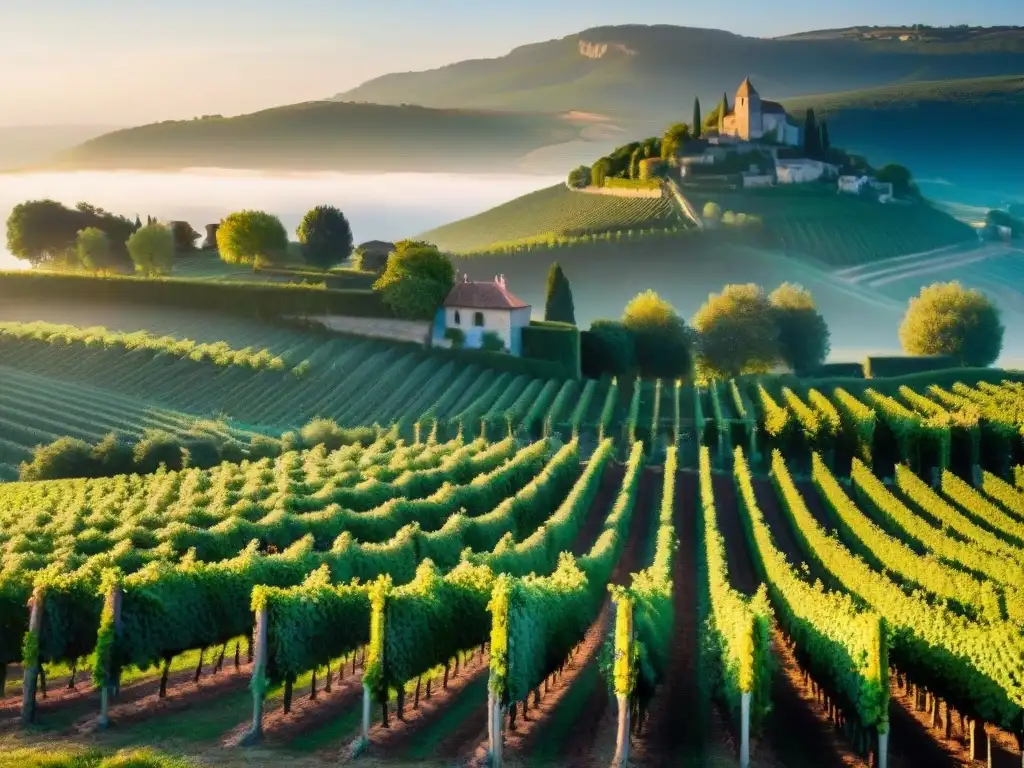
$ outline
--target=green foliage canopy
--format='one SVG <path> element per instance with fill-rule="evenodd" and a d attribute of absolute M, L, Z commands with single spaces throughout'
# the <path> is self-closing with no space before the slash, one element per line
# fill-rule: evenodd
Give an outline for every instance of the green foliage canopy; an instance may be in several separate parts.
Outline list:
<path fill-rule="evenodd" d="M 158 223 L 144 225 L 128 239 L 127 246 L 128 251 L 136 270 L 143 275 L 164 275 L 171 272 L 175 249 L 175 241 L 173 232 L 167 227 Z"/>
<path fill-rule="evenodd" d="M 780 358 L 779 331 L 774 320 L 774 311 L 762 289 L 754 284 L 726 285 L 721 293 L 711 295 L 694 317 L 693 324 L 699 335 L 697 357 L 697 365 L 701 372 L 709 377 L 730 378 L 746 373 L 769 371 Z"/>
<path fill-rule="evenodd" d="M 672 305 L 651 289 L 638 295 L 626 305 L 622 319 L 623 325 L 633 336 L 636 365 L 641 376 L 652 378 L 676 378 L 687 374 L 691 368 L 691 333 Z"/>
<path fill-rule="evenodd" d="M 435 246 L 423 241 L 404 240 L 396 244 L 395 249 L 389 256 L 386 269 L 374 285 L 374 290 L 379 291 L 385 301 L 399 317 L 427 320 L 432 318 L 434 314 L 454 285 L 454 268 L 449 258 Z"/>
<path fill-rule="evenodd" d="M 95 227 L 87 227 L 76 234 L 75 250 L 79 265 L 85 269 L 97 272 L 108 271 L 116 266 L 109 237 L 105 232 Z"/>
<path fill-rule="evenodd" d="M 56 201 L 46 199 L 27 201 L 14 206 L 7 220 L 7 248 L 16 257 L 30 262 L 33 266 L 66 258 L 76 247 L 77 233 L 84 229 L 96 228 L 106 233 L 110 241 L 111 257 L 111 268 L 129 267 L 129 259 L 125 247 L 126 240 L 135 230 L 134 224 L 129 220 L 86 203 L 78 203 L 75 208 L 69 208 Z"/>
<path fill-rule="evenodd" d="M 312 266 L 325 269 L 345 261 L 351 253 L 353 245 L 352 230 L 347 218 L 337 207 L 322 205 L 313 208 L 305 214 L 296 231 L 298 240 L 302 245 L 303 259 Z"/>
<path fill-rule="evenodd" d="M 280 260 L 287 251 L 288 241 L 286 230 L 280 220 L 275 216 L 262 211 L 250 210 L 243 210 L 231 214 L 219 225 L 216 236 L 220 256 L 224 261 L 234 264 L 255 264 L 259 262 Z"/>
<path fill-rule="evenodd" d="M 999 310 L 985 295 L 974 289 L 967 289 L 957 282 L 935 284 L 923 288 L 918 296 L 911 299 L 899 331 L 900 340 L 904 351 L 912 355 L 949 355 L 960 359 L 964 365 L 978 367 L 992 365 L 1001 353 L 1004 331 Z"/>
<path fill-rule="evenodd" d="M 794 371 L 807 371 L 822 365 L 830 352 L 830 332 L 809 291 L 797 285 L 784 283 L 769 295 L 768 300 L 774 311 L 774 318 L 778 331 L 779 350 L 781 359 Z"/>

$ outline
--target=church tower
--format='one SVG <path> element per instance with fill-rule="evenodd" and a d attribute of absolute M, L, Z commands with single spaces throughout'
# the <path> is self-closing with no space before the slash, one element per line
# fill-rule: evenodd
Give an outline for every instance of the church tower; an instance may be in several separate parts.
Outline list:
<path fill-rule="evenodd" d="M 744 79 L 736 94 L 734 105 L 734 112 L 736 123 L 736 130 L 739 137 L 745 140 L 760 138 L 763 133 L 763 124 L 761 102 L 760 96 L 753 86 L 748 77 Z"/>

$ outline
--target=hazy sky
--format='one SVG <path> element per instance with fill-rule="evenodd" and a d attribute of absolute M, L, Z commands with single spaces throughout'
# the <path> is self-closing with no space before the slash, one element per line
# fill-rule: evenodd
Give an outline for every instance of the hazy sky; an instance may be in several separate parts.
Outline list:
<path fill-rule="evenodd" d="M 519 44 L 564 36 L 592 26 L 623 23 L 662 23 L 721 28 L 752 36 L 772 36 L 809 29 L 865 24 L 1024 24 L 1020 0 L 789 0 L 783 5 L 757 0 L 733 0 L 724 3 L 669 0 L 287 0 L 0 0 L 0 125 L 71 124 L 132 124 L 211 113 L 236 114 L 271 106 L 327 97 L 383 73 L 431 68 L 462 59 L 499 56 Z"/>

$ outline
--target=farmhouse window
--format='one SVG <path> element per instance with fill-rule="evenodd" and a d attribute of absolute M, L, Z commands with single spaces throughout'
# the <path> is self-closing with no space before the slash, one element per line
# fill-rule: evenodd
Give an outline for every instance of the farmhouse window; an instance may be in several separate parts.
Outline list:
<path fill-rule="evenodd" d="M 474 326 L 479 327 L 484 327 L 485 324 L 484 315 L 482 312 L 476 312 L 474 315 Z"/>
<path fill-rule="evenodd" d="M 455 310 L 454 313 L 454 324 L 456 325 L 460 325 L 461 323 L 461 319 L 459 310 Z"/>

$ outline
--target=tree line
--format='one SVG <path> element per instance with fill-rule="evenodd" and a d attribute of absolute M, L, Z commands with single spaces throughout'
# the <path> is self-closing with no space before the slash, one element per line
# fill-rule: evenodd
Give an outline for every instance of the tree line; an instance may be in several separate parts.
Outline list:
<path fill-rule="evenodd" d="M 756 284 L 732 284 L 709 296 L 688 325 L 672 305 L 651 289 L 640 294 L 627 304 L 620 319 L 595 320 L 581 338 L 582 369 L 586 376 L 640 376 L 646 378 L 729 378 L 747 374 L 766 373 L 782 366 L 800 374 L 812 372 L 823 364 L 831 351 L 831 333 L 810 292 L 798 285 L 785 282 L 769 294 Z M 1001 351 L 1005 331 L 997 306 L 982 293 L 955 282 L 929 285 L 910 301 L 898 332 L 904 353 L 914 356 L 950 356 L 964 366 L 985 367 L 995 363 Z M 559 264 L 552 264 L 548 276 L 544 319 L 575 324 L 575 313 L 571 288 Z"/>
<path fill-rule="evenodd" d="M 99 273 L 138 273 L 147 277 L 171 274 L 176 254 L 195 252 L 200 235 L 185 221 L 162 222 L 148 215 L 145 225 L 137 215 L 134 221 L 82 202 L 71 208 L 50 199 L 26 201 L 15 206 L 7 220 L 7 248 L 14 256 L 29 262 L 32 266 L 78 269 Z M 289 263 L 292 259 L 287 231 L 278 216 L 259 210 L 242 210 L 229 214 L 216 228 L 216 248 L 221 259 L 228 263 L 251 265 L 255 268 Z M 331 205 L 319 205 L 307 212 L 295 232 L 303 261 L 310 267 L 325 270 L 342 263 L 352 256 L 353 242 L 351 226 L 343 212 Z"/>

